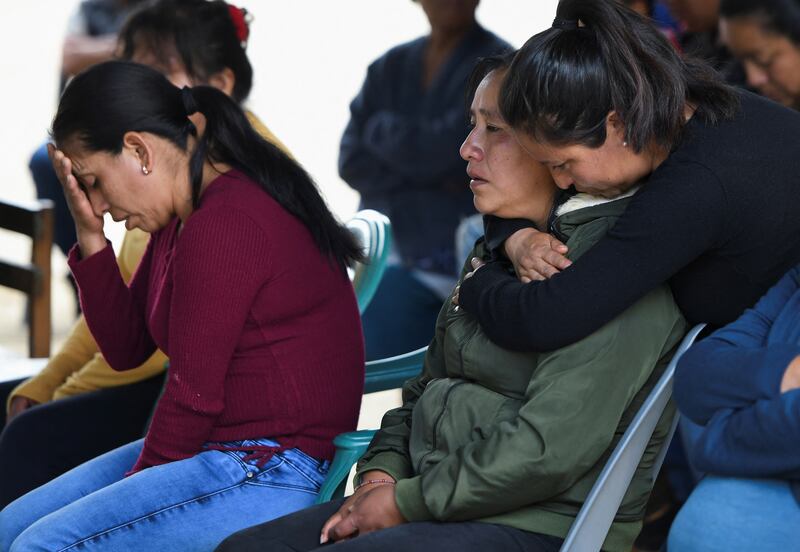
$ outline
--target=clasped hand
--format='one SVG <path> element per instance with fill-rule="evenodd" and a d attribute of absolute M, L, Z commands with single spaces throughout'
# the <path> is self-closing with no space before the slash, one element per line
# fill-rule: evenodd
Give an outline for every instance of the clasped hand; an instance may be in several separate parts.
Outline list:
<path fill-rule="evenodd" d="M 526 228 L 516 232 L 506 240 L 504 248 L 507 256 L 513 264 L 516 273 L 523 283 L 548 279 L 570 266 L 572 262 L 565 256 L 568 250 L 567 246 L 551 235 L 531 228 Z"/>
<path fill-rule="evenodd" d="M 378 530 L 395 526 L 406 522 L 398 508 L 395 499 L 395 485 L 386 483 L 376 483 L 361 487 L 343 503 L 341 507 L 324 525 L 321 532 L 320 540 L 321 544 L 332 541 L 338 541 L 362 535 Z"/>

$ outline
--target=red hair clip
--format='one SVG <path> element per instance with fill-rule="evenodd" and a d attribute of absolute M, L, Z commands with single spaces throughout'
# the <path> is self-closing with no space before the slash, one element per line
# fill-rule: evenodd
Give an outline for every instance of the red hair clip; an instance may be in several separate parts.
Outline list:
<path fill-rule="evenodd" d="M 229 13 L 235 29 L 237 38 L 243 44 L 247 42 L 249 35 L 249 28 L 246 16 L 247 16 L 247 10 L 228 4 Z"/>

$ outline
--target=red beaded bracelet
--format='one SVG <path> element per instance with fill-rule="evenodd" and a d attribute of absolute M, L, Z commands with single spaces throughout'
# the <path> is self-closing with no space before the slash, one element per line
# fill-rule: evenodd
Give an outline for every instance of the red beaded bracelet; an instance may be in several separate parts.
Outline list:
<path fill-rule="evenodd" d="M 397 482 L 389 479 L 369 479 L 371 480 L 364 481 L 360 483 L 355 487 L 354 491 L 359 489 L 364 486 L 371 484 L 381 483 L 382 484 L 389 484 L 393 485 Z"/>

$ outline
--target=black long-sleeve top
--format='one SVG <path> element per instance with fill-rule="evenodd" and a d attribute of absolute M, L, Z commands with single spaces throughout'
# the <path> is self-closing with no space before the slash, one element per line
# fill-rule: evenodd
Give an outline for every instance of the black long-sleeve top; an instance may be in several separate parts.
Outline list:
<path fill-rule="evenodd" d="M 595 247 L 567 269 L 549 280 L 525 284 L 504 272 L 498 263 L 489 263 L 461 285 L 460 306 L 477 316 L 489 338 L 504 347 L 517 350 L 547 351 L 562 347 L 589 335 L 663 281 L 669 281 L 679 307 L 691 323 L 705 322 L 718 327 L 733 321 L 745 308 L 752 305 L 790 268 L 800 262 L 800 114 L 747 92 L 741 92 L 741 106 L 735 118 L 712 126 L 692 117 L 680 144 L 650 176 L 613 229 Z M 520 227 L 515 222 L 507 223 L 495 218 L 487 227 L 487 241 L 496 247 Z"/>

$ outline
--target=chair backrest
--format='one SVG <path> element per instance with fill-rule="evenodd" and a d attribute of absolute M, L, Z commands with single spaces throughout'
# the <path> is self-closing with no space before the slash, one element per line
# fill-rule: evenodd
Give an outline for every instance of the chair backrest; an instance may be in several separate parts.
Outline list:
<path fill-rule="evenodd" d="M 360 313 L 364 312 L 375 294 L 386 266 L 390 253 L 392 241 L 391 225 L 388 217 L 376 211 L 367 209 L 359 211 L 346 225 L 363 246 L 365 259 L 363 263 L 358 263 L 352 273 L 352 279 L 358 302 Z"/>
<path fill-rule="evenodd" d="M 626 492 L 659 420 L 671 397 L 675 367 L 679 359 L 692 344 L 705 325 L 701 324 L 691 329 L 684 338 L 665 371 L 621 438 L 592 488 L 568 533 L 561 548 L 561 552 L 587 552 L 600 550 Z M 655 460 L 653 478 L 658 474 L 668 447 L 677 425 L 678 416 L 676 413 L 669 432 Z"/>
<path fill-rule="evenodd" d="M 34 203 L 14 203 L 0 200 L 0 228 L 30 237 L 32 241 L 31 262 L 23 264 L 0 260 L 0 285 L 24 292 L 28 297 L 27 318 L 29 325 L 29 356 L 35 358 L 48 357 L 50 352 L 51 328 L 51 265 L 50 261 L 54 232 L 53 202 L 47 200 L 41 200 Z"/>

